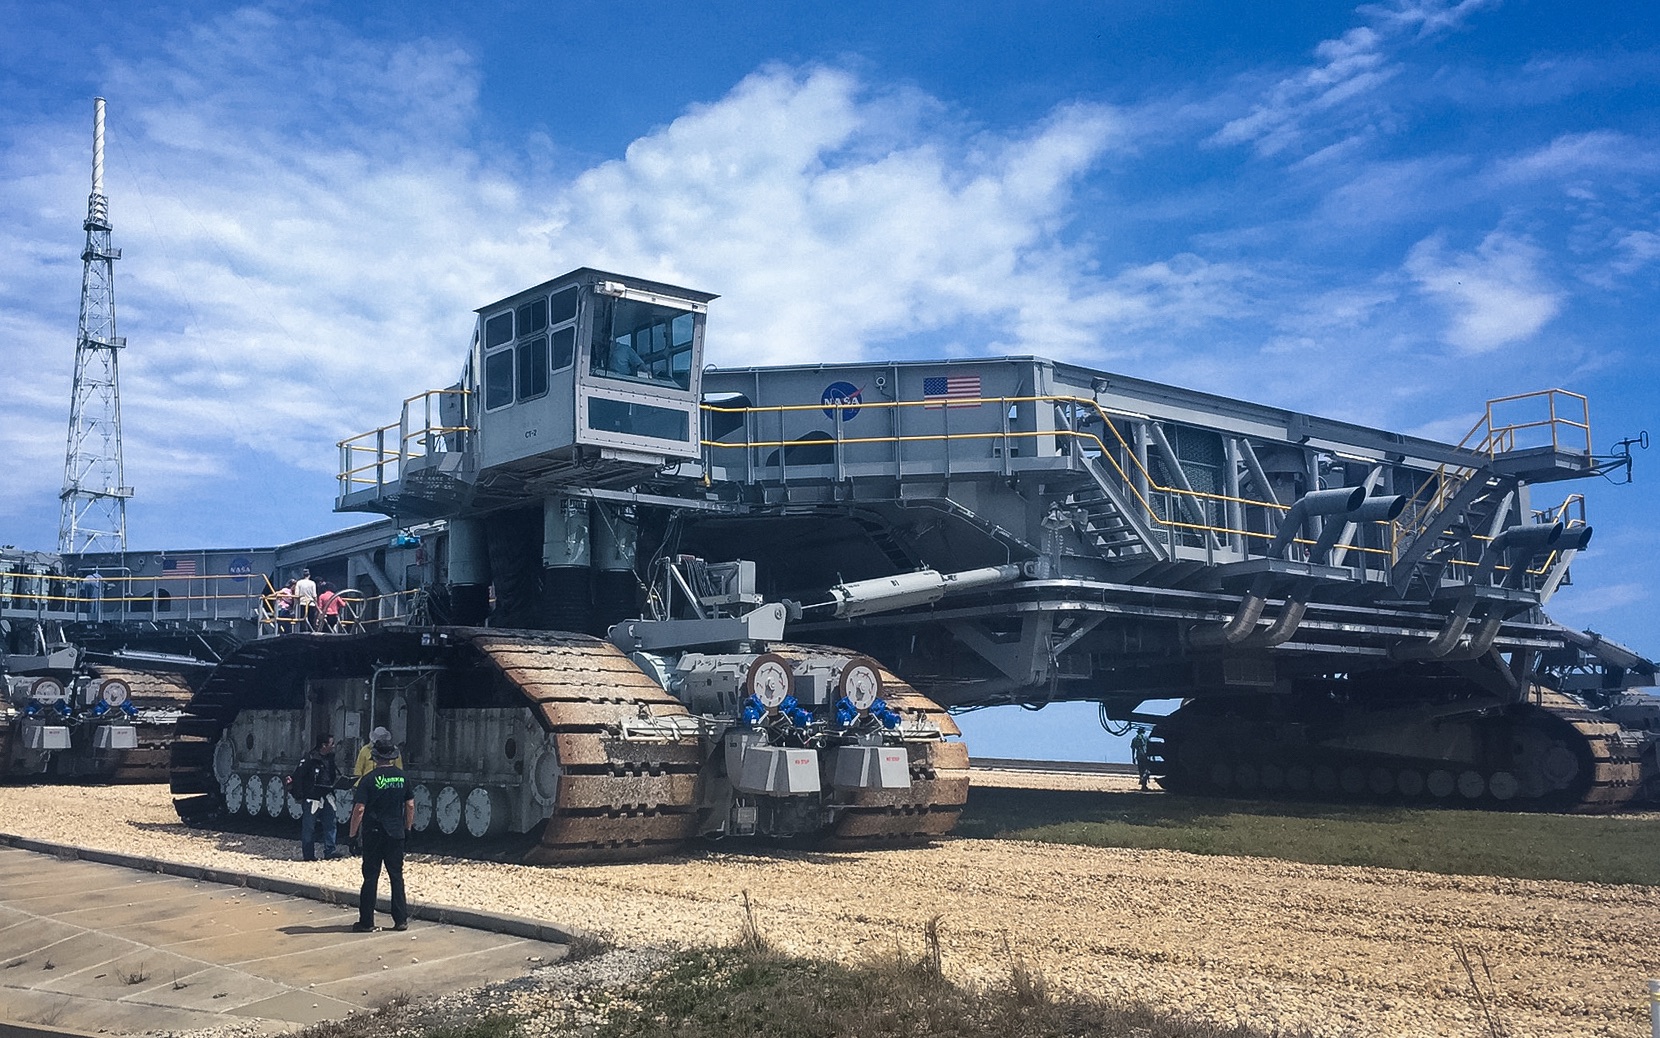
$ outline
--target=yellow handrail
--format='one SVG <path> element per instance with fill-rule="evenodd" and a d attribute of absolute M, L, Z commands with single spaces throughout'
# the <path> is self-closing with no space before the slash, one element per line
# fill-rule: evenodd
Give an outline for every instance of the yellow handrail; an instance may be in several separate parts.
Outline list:
<path fill-rule="evenodd" d="M 1277 534 L 1213 524 L 1192 523 L 1161 517 L 1106 443 L 1094 433 L 1065 429 L 1054 429 L 844 437 L 824 443 L 843 444 L 924 442 L 962 440 L 1002 440 L 1050 437 L 1067 437 L 1093 443 L 1133 496 L 1152 523 L 1166 528 L 1248 537 L 1271 542 Z M 1217 493 L 1163 486 L 1149 471 L 1112 421 L 1114 416 L 1130 418 L 1130 413 L 1110 410 L 1091 398 L 1057 394 L 996 397 L 957 398 L 952 401 L 956 406 L 994 404 L 1003 408 L 1022 403 L 1076 404 L 1095 412 L 1152 492 L 1198 500 L 1213 501 L 1289 511 L 1290 505 Z M 710 404 L 701 405 L 705 411 L 732 414 L 822 410 L 823 403 L 732 407 Z M 699 440 L 703 447 L 731 449 L 780 449 L 802 446 L 802 441 L 767 440 L 731 443 L 715 440 Z M 936 401 L 877 401 L 860 404 L 861 408 L 941 407 Z M 1383 555 L 1391 554 L 1384 549 L 1355 546 L 1352 551 Z M 1311 539 L 1295 538 L 1296 543 L 1311 545 Z"/>

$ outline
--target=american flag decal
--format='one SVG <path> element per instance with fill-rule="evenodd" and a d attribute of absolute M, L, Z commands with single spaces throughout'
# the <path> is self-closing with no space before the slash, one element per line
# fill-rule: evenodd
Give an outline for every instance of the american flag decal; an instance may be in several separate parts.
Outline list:
<path fill-rule="evenodd" d="M 195 559 L 165 559 L 162 564 L 162 568 L 164 575 L 172 577 L 188 577 L 197 575 L 197 568 Z"/>
<path fill-rule="evenodd" d="M 926 376 L 923 381 L 923 396 L 926 408 L 945 407 L 980 407 L 978 399 L 981 395 L 981 381 L 978 375 Z"/>

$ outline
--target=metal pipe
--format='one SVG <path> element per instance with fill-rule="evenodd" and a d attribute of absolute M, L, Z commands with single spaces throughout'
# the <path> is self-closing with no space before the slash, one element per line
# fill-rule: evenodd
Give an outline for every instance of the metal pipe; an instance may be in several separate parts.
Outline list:
<path fill-rule="evenodd" d="M 839 584 L 827 590 L 832 601 L 820 605 L 833 607 L 835 617 L 844 618 L 929 604 L 948 594 L 1012 581 L 1021 577 L 1023 570 L 1018 563 L 944 574 L 929 569 L 860 581 Z"/>
<path fill-rule="evenodd" d="M 1525 567 L 1535 554 L 1555 545 L 1564 533 L 1564 524 L 1560 520 L 1548 524 L 1510 526 L 1487 543 L 1471 582 L 1480 583 L 1487 580 L 1507 551 L 1517 549 L 1519 554 L 1511 562 L 1512 567 Z"/>
<path fill-rule="evenodd" d="M 1310 553 L 1310 561 L 1320 563 L 1340 537 L 1346 533 L 1351 523 L 1394 521 L 1404 510 L 1407 500 L 1404 495 L 1381 495 L 1364 498 L 1358 507 L 1349 512 L 1342 522 L 1333 522 L 1323 531 Z"/>
<path fill-rule="evenodd" d="M 1366 500 L 1366 491 L 1364 487 L 1356 486 L 1307 493 L 1294 502 L 1281 522 L 1275 538 L 1267 553 L 1268 557 L 1279 558 L 1297 535 L 1306 519 L 1312 516 L 1338 515 L 1352 512 Z"/>
<path fill-rule="evenodd" d="M 1439 659 L 1447 656 L 1464 632 L 1476 603 L 1474 595 L 1468 595 L 1461 600 L 1440 632 L 1429 641 L 1420 643 L 1401 643 L 1390 647 L 1390 658 L 1398 660 L 1416 660 Z"/>
<path fill-rule="evenodd" d="M 1212 648 L 1239 644 L 1253 631 L 1267 604 L 1267 598 L 1253 591 L 1245 596 L 1233 617 L 1224 624 L 1194 627 L 1188 631 L 1188 639 L 1191 646 L 1202 648 Z"/>
<path fill-rule="evenodd" d="M 1273 647 L 1288 641 L 1297 631 L 1309 605 L 1306 590 L 1300 597 L 1287 599 L 1279 615 L 1272 625 L 1259 631 L 1255 631 L 1238 643 L 1244 648 Z"/>
<path fill-rule="evenodd" d="M 1272 486 L 1254 450 L 1247 439 L 1241 438 L 1237 441 L 1243 459 L 1257 489 L 1259 498 L 1276 507 L 1280 504 Z"/>
<path fill-rule="evenodd" d="M 1497 615 L 1487 617 L 1465 646 L 1455 649 L 1439 658 L 1443 661 L 1463 661 L 1476 659 L 1490 651 L 1503 619 Z"/>

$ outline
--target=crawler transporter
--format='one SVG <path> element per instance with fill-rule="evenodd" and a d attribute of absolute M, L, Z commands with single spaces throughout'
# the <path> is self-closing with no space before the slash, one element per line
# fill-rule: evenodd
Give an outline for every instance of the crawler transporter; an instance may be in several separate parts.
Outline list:
<path fill-rule="evenodd" d="M 192 703 L 172 760 L 179 813 L 194 824 L 239 825 L 293 810 L 276 777 L 323 730 L 355 749 L 377 723 L 394 730 L 417 785 L 417 827 L 463 838 L 526 833 L 534 861 L 604 860 L 660 852 L 696 835 L 812 836 L 841 842 L 921 839 L 947 831 L 966 797 L 966 754 L 948 712 L 1001 704 L 1094 701 L 1112 724 L 1148 720 L 1146 701 L 1184 701 L 1154 732 L 1155 774 L 1172 791 L 1607 810 L 1642 795 L 1645 763 L 1614 723 L 1564 692 L 1541 661 L 1570 643 L 1542 609 L 1591 539 L 1581 497 L 1555 487 L 1599 472 L 1585 399 L 1557 389 L 1493 402 L 1464 443 L 1440 443 L 1032 357 L 722 369 L 703 365 L 708 293 L 584 268 L 481 308 L 459 382 L 409 398 L 398 421 L 342 442 L 337 509 L 385 514 L 424 538 L 427 592 L 420 623 L 354 636 L 294 635 L 250 643 L 219 668 Z"/>
<path fill-rule="evenodd" d="M 137 782 L 166 781 L 169 764 L 168 742 L 191 694 L 191 674 L 204 674 L 208 668 L 198 658 L 133 648 L 127 643 L 142 641 L 143 633 L 114 638 L 81 612 L 61 588 L 75 582 L 63 575 L 63 560 L 57 554 L 0 550 L 0 780 L 75 780 Z"/>

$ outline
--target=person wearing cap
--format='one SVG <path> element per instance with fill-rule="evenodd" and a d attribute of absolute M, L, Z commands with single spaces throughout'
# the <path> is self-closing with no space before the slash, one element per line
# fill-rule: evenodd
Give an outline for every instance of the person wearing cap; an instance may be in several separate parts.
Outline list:
<path fill-rule="evenodd" d="M 376 726 L 371 732 L 369 738 L 359 750 L 355 762 L 353 774 L 354 779 L 359 779 L 373 770 L 372 745 L 377 742 L 392 742 L 392 736 L 388 728 Z M 400 751 L 393 761 L 394 765 L 400 769 L 405 765 Z"/>
<path fill-rule="evenodd" d="M 370 932 L 376 929 L 374 922 L 379 876 L 383 863 L 388 877 L 393 931 L 408 930 L 408 914 L 403 875 L 404 846 L 406 834 L 413 824 L 414 810 L 413 792 L 402 769 L 394 763 L 399 756 L 397 746 L 388 739 L 374 742 L 370 750 L 376 766 L 356 783 L 348 837 L 361 840 L 363 885 L 360 892 L 359 921 L 352 926 L 353 932 Z"/>

